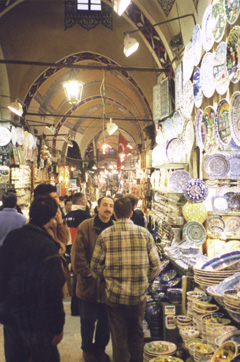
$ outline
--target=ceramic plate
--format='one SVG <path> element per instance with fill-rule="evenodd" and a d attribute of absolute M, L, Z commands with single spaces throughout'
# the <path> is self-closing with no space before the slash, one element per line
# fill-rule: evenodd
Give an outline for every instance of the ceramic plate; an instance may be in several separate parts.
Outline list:
<path fill-rule="evenodd" d="M 174 112 L 172 120 L 173 121 L 173 125 L 178 135 L 182 133 L 184 124 L 184 117 L 180 111 L 179 110 L 175 112 Z"/>
<path fill-rule="evenodd" d="M 176 192 L 183 193 L 184 193 L 185 188 L 187 181 L 189 181 L 191 178 L 190 174 L 187 172 L 183 170 L 176 170 L 170 175 L 169 180 L 169 185 L 170 189 Z"/>
<path fill-rule="evenodd" d="M 169 354 L 171 354 L 176 351 L 177 347 L 175 344 L 167 341 L 155 341 L 147 343 L 144 346 L 144 351 L 145 351 L 151 354 L 167 354 L 169 351 Z"/>
<path fill-rule="evenodd" d="M 213 30 L 212 16 L 211 15 L 212 11 L 212 7 L 210 4 L 206 9 L 203 15 L 201 26 L 202 34 L 201 32 L 202 37 L 201 37 L 204 50 L 207 51 L 211 50 L 212 47 L 214 43 Z"/>
<path fill-rule="evenodd" d="M 213 72 L 214 61 L 214 57 L 212 53 L 206 53 L 203 58 L 202 60 L 201 67 L 201 82 L 203 93 L 206 98 L 211 98 L 213 95 L 215 90 L 215 86 Z"/>
<path fill-rule="evenodd" d="M 161 281 L 166 282 L 167 282 L 173 279 L 177 276 L 177 272 L 174 270 L 170 270 L 168 271 L 162 275 L 161 276 Z"/>
<path fill-rule="evenodd" d="M 234 24 L 238 18 L 240 9 L 240 1 L 238 0 L 225 0 L 225 11 L 227 20 L 229 24 Z"/>
<path fill-rule="evenodd" d="M 182 107 L 182 101 L 183 85 L 182 62 L 180 62 L 180 64 L 176 67 L 175 72 L 175 109 L 177 110 Z"/>
<path fill-rule="evenodd" d="M 229 209 L 229 207 L 228 202 L 224 196 L 215 196 L 217 197 L 212 197 L 213 211 L 228 211 Z"/>
<path fill-rule="evenodd" d="M 183 105 L 182 109 L 183 113 L 186 118 L 190 118 L 191 116 L 194 104 L 193 93 L 193 85 L 191 81 L 192 80 L 188 80 L 183 87 Z"/>
<path fill-rule="evenodd" d="M 192 120 L 189 120 L 186 124 L 184 128 L 183 135 L 183 139 L 185 146 L 186 151 L 190 154 L 191 153 L 194 142 L 194 128 Z"/>
<path fill-rule="evenodd" d="M 12 126 L 11 129 L 11 137 L 12 143 L 15 147 L 17 140 L 16 130 L 15 126 Z"/>
<path fill-rule="evenodd" d="M 203 97 L 203 93 L 200 78 L 200 68 L 198 67 L 196 67 L 194 72 L 193 79 L 193 94 L 195 106 L 198 108 L 201 106 Z"/>
<path fill-rule="evenodd" d="M 228 37 L 227 44 L 227 68 L 231 82 L 236 83 L 239 81 L 240 77 L 239 67 L 240 57 L 238 44 L 239 40 L 240 32 L 240 28 L 239 26 L 235 26 L 231 31 Z"/>
<path fill-rule="evenodd" d="M 240 229 L 240 218 L 235 216 L 229 216 L 231 217 L 227 217 L 225 221 L 226 228 L 225 231 L 231 233 L 239 233 Z"/>
<path fill-rule="evenodd" d="M 205 205 L 203 204 L 205 203 L 194 204 L 196 203 L 187 202 L 182 208 L 183 215 L 186 221 L 197 221 L 201 223 L 203 223 L 207 218 L 208 213 Z"/>
<path fill-rule="evenodd" d="M 228 155 L 228 159 L 230 164 L 229 178 L 233 178 L 237 179 L 240 178 L 240 154 L 234 154 L 229 156 Z"/>
<path fill-rule="evenodd" d="M 230 105 L 230 124 L 231 134 L 233 139 L 238 146 L 240 146 L 240 119 L 239 115 L 240 103 L 240 92 L 238 91 L 232 94 Z"/>
<path fill-rule="evenodd" d="M 222 233 L 223 231 L 224 233 L 225 225 L 225 224 L 222 218 L 218 216 L 212 216 L 214 217 L 210 217 L 207 222 L 207 227 L 209 231 L 213 234 L 217 235 Z"/>
<path fill-rule="evenodd" d="M 199 108 L 196 112 L 195 119 L 195 130 L 196 142 L 199 148 L 202 149 L 204 147 L 202 138 L 201 133 L 201 128 L 203 117 L 203 111 L 200 109 Z"/>
<path fill-rule="evenodd" d="M 22 128 L 18 127 L 16 129 L 17 142 L 20 146 L 23 145 L 24 141 L 24 132 Z"/>
<path fill-rule="evenodd" d="M 213 0 L 212 5 L 212 13 L 211 13 L 213 28 L 212 28 L 214 40 L 219 43 L 222 39 L 225 31 L 226 23 L 226 15 L 224 5 L 225 0 Z"/>
<path fill-rule="evenodd" d="M 204 167 L 205 171 L 210 177 L 219 178 L 225 177 L 228 173 L 230 169 L 230 164 L 227 157 L 221 154 L 216 154 L 206 157 L 204 164 Z"/>
<path fill-rule="evenodd" d="M 9 129 L 3 126 L 0 126 L 0 146 L 5 146 L 10 143 L 11 137 L 11 133 Z"/>
<path fill-rule="evenodd" d="M 215 125 L 215 111 L 212 106 L 207 106 L 204 110 L 202 119 L 201 128 L 201 138 L 204 150 L 206 151 L 206 153 L 210 154 L 214 153 L 217 149 L 218 148 L 216 136 Z"/>
<path fill-rule="evenodd" d="M 228 201 L 229 209 L 232 211 L 240 211 L 240 193 L 235 193 L 237 194 L 232 195 L 230 198 L 229 203 Z"/>
<path fill-rule="evenodd" d="M 203 181 L 199 179 L 192 179 L 187 182 L 185 192 L 184 194 L 188 201 L 195 203 L 200 203 L 205 200 L 208 194 L 208 189 L 204 181 Z"/>
<path fill-rule="evenodd" d="M 177 137 L 172 139 L 167 143 L 166 150 L 166 155 L 169 162 L 173 162 L 178 163 L 185 159 L 185 147 L 183 141 L 179 138 Z"/>
<path fill-rule="evenodd" d="M 223 147 L 228 146 L 231 140 L 231 132 L 229 116 L 229 109 L 230 107 L 228 102 L 226 99 L 222 99 L 219 103 L 217 109 L 215 119 L 215 125 L 216 133 L 219 144 Z"/>
<path fill-rule="evenodd" d="M 196 66 L 199 64 L 201 58 L 202 48 L 201 33 L 201 29 L 199 24 L 196 24 L 193 31 L 192 40 L 193 61 L 193 65 Z"/>
<path fill-rule="evenodd" d="M 183 235 L 186 240 L 191 243 L 193 243 L 198 246 L 203 244 L 206 239 L 206 233 L 205 229 L 201 223 L 199 222 L 194 221 L 190 221 L 185 224 L 183 228 Z"/>
<path fill-rule="evenodd" d="M 158 145 L 153 149 L 152 154 L 152 166 L 155 167 L 156 167 L 164 163 L 165 161 L 164 152 L 165 146 L 159 145 Z"/>
<path fill-rule="evenodd" d="M 230 187 L 226 186 L 223 186 L 219 188 L 217 192 L 217 196 L 224 196 L 226 193 L 231 191 Z"/>
<path fill-rule="evenodd" d="M 168 139 L 168 141 L 177 136 L 177 134 L 174 127 L 173 127 L 171 118 L 167 118 L 163 123 L 162 125 L 163 125 L 162 127 L 164 136 L 167 141 Z"/>
<path fill-rule="evenodd" d="M 220 95 L 223 95 L 228 89 L 230 80 L 229 77 L 226 60 L 227 56 L 227 45 L 225 42 L 221 42 L 218 46 L 217 48 L 214 56 L 213 73 L 216 90 Z"/>
<path fill-rule="evenodd" d="M 185 84 L 191 77 L 193 69 L 193 54 L 192 43 L 191 41 L 187 43 L 184 50 L 183 61 L 183 85 L 185 85 Z"/>

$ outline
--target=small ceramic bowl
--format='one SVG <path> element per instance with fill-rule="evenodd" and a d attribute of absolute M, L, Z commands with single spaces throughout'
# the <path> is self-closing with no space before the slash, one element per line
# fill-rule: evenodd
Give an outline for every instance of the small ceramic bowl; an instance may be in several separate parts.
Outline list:
<path fill-rule="evenodd" d="M 205 310 L 203 311 L 211 312 L 215 311 L 217 307 L 216 304 L 211 304 L 206 302 L 196 301 L 195 303 L 195 307 L 200 310 Z"/>

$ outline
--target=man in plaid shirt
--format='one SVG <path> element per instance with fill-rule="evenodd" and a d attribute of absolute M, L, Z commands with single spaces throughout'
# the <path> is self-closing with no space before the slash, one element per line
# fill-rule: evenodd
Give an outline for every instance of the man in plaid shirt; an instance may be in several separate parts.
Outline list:
<path fill-rule="evenodd" d="M 107 301 L 106 299 L 108 317 L 112 340 L 114 362 L 143 362 L 143 353 L 144 337 L 142 325 L 145 309 L 146 292 L 149 285 L 159 273 L 160 269 L 160 260 L 152 237 L 148 230 L 140 226 L 135 225 L 130 219 L 132 215 L 132 205 L 129 198 L 121 198 L 115 201 L 114 208 L 114 215 L 118 221 L 114 225 L 104 230 L 99 236 L 96 243 L 91 262 L 92 276 L 105 279 Z"/>

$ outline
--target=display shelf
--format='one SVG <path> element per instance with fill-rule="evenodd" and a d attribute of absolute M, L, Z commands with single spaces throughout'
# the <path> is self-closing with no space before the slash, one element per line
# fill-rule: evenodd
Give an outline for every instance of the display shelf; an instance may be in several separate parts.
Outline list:
<path fill-rule="evenodd" d="M 224 215 L 227 216 L 240 216 L 240 211 L 208 211 L 208 215 L 213 216 L 223 215 L 224 217 Z"/>

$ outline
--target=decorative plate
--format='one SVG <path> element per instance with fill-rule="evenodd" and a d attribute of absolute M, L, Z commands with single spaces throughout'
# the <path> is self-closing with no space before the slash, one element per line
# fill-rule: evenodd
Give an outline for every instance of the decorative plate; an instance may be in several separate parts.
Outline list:
<path fill-rule="evenodd" d="M 144 351 L 145 351 L 151 354 L 171 354 L 175 352 L 177 348 L 177 346 L 173 343 L 166 341 L 152 341 L 154 342 L 149 342 L 144 345 Z"/>
<path fill-rule="evenodd" d="M 196 24 L 193 31 L 192 40 L 193 61 L 193 65 L 196 66 L 199 64 L 201 58 L 202 50 L 201 32 L 201 29 L 199 24 Z"/>
<path fill-rule="evenodd" d="M 228 173 L 230 169 L 230 164 L 226 156 L 225 156 L 221 154 L 216 154 L 206 157 L 204 164 L 204 168 L 207 173 L 210 177 L 219 178 L 225 177 Z"/>
<path fill-rule="evenodd" d="M 158 146 L 155 146 L 152 152 L 152 167 L 156 167 L 164 163 L 165 162 L 164 151 L 165 146 L 160 145 L 156 145 Z"/>
<path fill-rule="evenodd" d="M 211 53 L 206 53 L 203 58 L 202 60 L 201 67 L 201 82 L 203 93 L 206 98 L 211 98 L 213 95 L 215 90 L 215 86 L 213 74 L 214 58 L 213 54 Z"/>
<path fill-rule="evenodd" d="M 167 143 L 166 150 L 166 155 L 169 162 L 173 162 L 177 163 L 183 161 L 181 160 L 185 160 L 185 147 L 183 141 L 179 138 L 177 137 L 172 139 Z"/>
<path fill-rule="evenodd" d="M 10 143 L 11 137 L 11 133 L 9 129 L 3 126 L 0 126 L 0 146 L 5 146 Z"/>
<path fill-rule="evenodd" d="M 192 179 L 187 182 L 185 192 L 184 194 L 188 201 L 195 203 L 200 203 L 206 199 L 208 194 L 208 189 L 204 181 L 203 181 L 199 179 Z"/>
<path fill-rule="evenodd" d="M 224 196 L 226 193 L 231 191 L 230 187 L 226 186 L 223 186 L 219 188 L 217 192 L 217 196 Z"/>
<path fill-rule="evenodd" d="M 212 216 L 214 217 L 210 217 L 207 222 L 207 227 L 209 231 L 213 234 L 217 235 L 222 233 L 223 231 L 224 233 L 225 225 L 225 224 L 222 218 L 218 216 Z"/>
<path fill-rule="evenodd" d="M 169 270 L 160 277 L 160 280 L 164 282 L 167 282 L 173 279 L 177 276 L 177 272 L 174 270 Z"/>
<path fill-rule="evenodd" d="M 186 221 L 197 221 L 201 223 L 203 223 L 207 218 L 208 214 L 206 206 L 205 207 L 204 203 L 195 204 L 190 202 L 187 202 L 182 208 L 183 215 Z"/>
<path fill-rule="evenodd" d="M 210 50 L 211 50 L 212 47 L 214 43 L 213 31 L 212 14 L 211 16 L 212 11 L 212 7 L 210 4 L 206 9 L 203 15 L 201 26 L 202 31 L 201 36 L 202 34 L 202 43 L 203 47 L 206 52 Z"/>
<path fill-rule="evenodd" d="M 238 0 L 225 0 L 225 11 L 227 20 L 229 24 L 234 24 L 238 18 L 240 9 L 240 1 Z"/>
<path fill-rule="evenodd" d="M 174 112 L 172 120 L 173 120 L 173 125 L 175 128 L 178 135 L 182 133 L 184 124 L 184 118 L 181 112 L 179 110 L 175 112 Z"/>
<path fill-rule="evenodd" d="M 168 141 L 177 136 L 175 129 L 173 127 L 171 118 L 167 118 L 163 123 L 163 133 L 166 140 L 168 140 Z"/>
<path fill-rule="evenodd" d="M 228 158 L 230 165 L 229 178 L 233 178 L 237 179 L 240 178 L 240 154 L 232 154 L 234 155 L 229 155 Z"/>
<path fill-rule="evenodd" d="M 196 142 L 199 148 L 202 149 L 204 147 L 201 135 L 201 127 L 203 116 L 203 111 L 200 109 L 199 108 L 196 112 L 195 119 L 195 130 Z"/>
<path fill-rule="evenodd" d="M 236 193 L 230 197 L 228 204 L 229 205 L 229 209 L 232 211 L 240 211 L 240 193 Z"/>
<path fill-rule="evenodd" d="M 24 132 L 22 128 L 17 127 L 16 130 L 17 142 L 20 146 L 23 145 L 24 141 Z"/>
<path fill-rule="evenodd" d="M 240 146 L 240 119 L 239 115 L 240 99 L 240 92 L 238 91 L 237 91 L 232 95 L 230 105 L 230 122 L 231 134 L 233 139 L 238 146 Z"/>
<path fill-rule="evenodd" d="M 217 92 L 221 95 L 223 95 L 228 89 L 230 80 L 226 62 L 227 52 L 227 45 L 225 42 L 221 42 L 218 46 L 215 53 L 214 57 L 213 72 L 214 81 L 216 89 Z"/>
<path fill-rule="evenodd" d="M 176 170 L 170 175 L 169 180 L 169 186 L 172 190 L 177 192 L 182 193 L 184 192 L 187 181 L 189 181 L 191 178 L 190 174 L 187 172 L 183 170 Z"/>
<path fill-rule="evenodd" d="M 201 223 L 199 222 L 194 221 L 190 221 L 185 224 L 183 228 L 183 235 L 186 240 L 187 241 L 196 245 L 202 245 L 206 239 L 206 233 L 205 229 Z"/>
<path fill-rule="evenodd" d="M 240 150 L 240 146 L 237 145 L 233 139 L 234 138 L 232 138 L 229 144 L 230 147 L 235 150 Z"/>
<path fill-rule="evenodd" d="M 11 129 L 11 137 L 12 143 L 15 147 L 17 141 L 16 130 L 15 126 L 12 126 Z"/>
<path fill-rule="evenodd" d="M 191 41 L 187 43 L 184 50 L 183 61 L 183 85 L 185 85 L 185 84 L 191 77 L 193 69 L 193 54 L 192 43 Z"/>
<path fill-rule="evenodd" d="M 217 109 L 215 119 L 215 125 L 216 133 L 219 144 L 223 147 L 228 146 L 231 140 L 231 133 L 229 117 L 229 107 L 230 107 L 228 102 L 226 99 L 222 99 L 219 103 Z"/>
<path fill-rule="evenodd" d="M 188 80 L 183 87 L 183 105 L 182 109 L 183 113 L 186 118 L 190 118 L 191 116 L 194 104 L 193 95 L 193 85 L 191 81 L 192 80 Z"/>
<path fill-rule="evenodd" d="M 235 216 L 231 216 L 226 218 L 225 223 L 226 226 L 225 231 L 231 233 L 239 233 L 240 229 L 240 218 Z"/>
<path fill-rule="evenodd" d="M 231 82 L 236 83 L 238 82 L 240 78 L 240 74 L 238 65 L 240 61 L 239 56 L 238 41 L 240 34 L 240 28 L 239 26 L 235 26 L 231 31 L 228 37 L 227 44 L 227 68 Z"/>
<path fill-rule="evenodd" d="M 227 199 L 223 196 L 215 196 L 217 197 L 212 197 L 213 211 L 228 211 L 229 209 L 228 203 Z"/>
<path fill-rule="evenodd" d="M 201 126 L 201 137 L 204 150 L 209 154 L 214 153 L 217 149 L 218 148 L 216 136 L 215 125 L 215 111 L 212 106 L 208 106 L 204 109 L 203 116 Z"/>
<path fill-rule="evenodd" d="M 200 78 L 200 68 L 198 67 L 196 67 L 194 72 L 193 79 L 193 94 L 195 106 L 198 108 L 201 106 L 203 97 L 203 93 Z"/>
<path fill-rule="evenodd" d="M 222 39 L 224 35 L 227 20 L 226 19 L 226 15 L 225 11 L 224 2 L 226 0 L 213 0 L 212 5 L 212 12 L 211 14 L 213 26 L 212 30 L 214 39 L 218 44 Z"/>
<path fill-rule="evenodd" d="M 189 120 L 184 128 L 183 136 L 183 140 L 185 145 L 186 152 L 190 154 L 193 146 L 194 140 L 194 129 L 192 120 Z"/>

